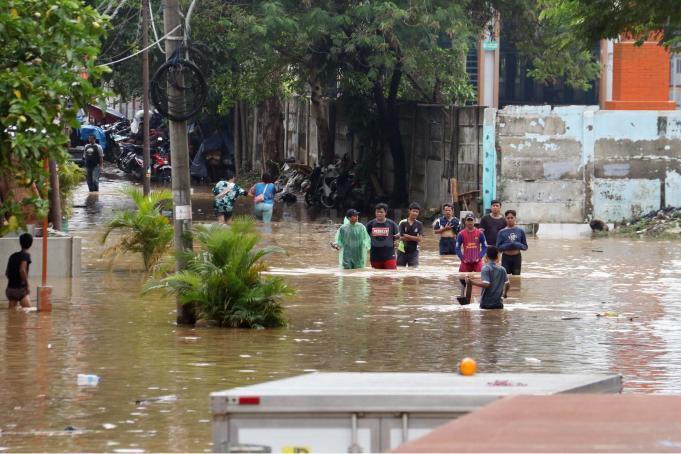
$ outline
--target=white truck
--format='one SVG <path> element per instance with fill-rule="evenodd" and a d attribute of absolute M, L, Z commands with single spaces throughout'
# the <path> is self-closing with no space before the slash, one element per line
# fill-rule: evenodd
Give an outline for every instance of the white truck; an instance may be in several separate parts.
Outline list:
<path fill-rule="evenodd" d="M 562 393 L 620 393 L 622 388 L 621 375 L 553 374 L 534 374 L 502 373 L 465 376 L 448 373 L 313 373 L 249 386 L 211 393 L 213 421 L 213 451 L 218 452 L 270 452 L 293 453 L 320 452 L 384 452 L 395 448 L 404 442 L 423 436 L 438 426 L 505 396 L 522 394 L 543 395 Z"/>

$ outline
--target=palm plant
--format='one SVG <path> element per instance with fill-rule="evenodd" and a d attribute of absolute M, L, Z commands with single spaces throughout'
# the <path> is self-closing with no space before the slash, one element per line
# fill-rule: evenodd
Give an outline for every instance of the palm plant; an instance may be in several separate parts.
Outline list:
<path fill-rule="evenodd" d="M 159 281 L 150 281 L 144 290 L 163 289 L 178 296 L 181 304 L 194 304 L 200 319 L 211 321 L 222 327 L 245 328 L 268 328 L 285 326 L 286 322 L 283 316 L 282 297 L 293 294 L 293 290 L 279 277 L 263 276 L 262 272 L 268 268 L 262 259 L 274 252 L 281 251 L 277 248 L 254 249 L 259 240 L 253 219 L 242 217 L 236 217 L 229 228 L 218 225 L 209 225 L 197 226 L 195 230 L 195 238 L 200 246 L 200 251 L 194 251 L 183 254 L 187 268 Z"/>
<path fill-rule="evenodd" d="M 123 252 L 140 253 L 143 258 L 145 269 L 148 270 L 157 263 L 171 245 L 174 234 L 174 229 L 168 218 L 161 213 L 162 209 L 170 204 L 172 197 L 170 191 L 166 190 L 153 191 L 146 197 L 139 188 L 129 187 L 121 191 L 131 198 L 136 206 L 136 210 L 124 210 L 117 213 L 107 224 L 101 241 L 104 245 L 112 231 L 120 231 L 121 233 L 119 241 L 107 249 L 103 254 L 116 256 Z"/>

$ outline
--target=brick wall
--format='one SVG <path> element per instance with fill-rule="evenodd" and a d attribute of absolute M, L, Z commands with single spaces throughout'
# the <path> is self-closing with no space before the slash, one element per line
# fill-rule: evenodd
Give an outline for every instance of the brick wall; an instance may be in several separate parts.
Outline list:
<path fill-rule="evenodd" d="M 614 110 L 675 110 L 675 103 L 669 99 L 670 53 L 655 42 L 646 41 L 642 46 L 636 46 L 632 40 L 614 44 L 613 61 L 613 100 L 606 103 L 606 108 Z"/>

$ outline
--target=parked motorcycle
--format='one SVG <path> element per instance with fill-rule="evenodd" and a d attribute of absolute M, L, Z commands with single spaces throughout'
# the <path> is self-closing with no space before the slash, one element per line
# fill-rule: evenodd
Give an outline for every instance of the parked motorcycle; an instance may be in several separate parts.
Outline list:
<path fill-rule="evenodd" d="M 336 203 L 335 188 L 335 181 L 339 175 L 336 162 L 323 166 L 317 165 L 313 170 L 309 179 L 309 184 L 302 185 L 307 189 L 305 196 L 305 200 L 308 206 L 316 206 L 321 205 L 327 208 L 334 208 Z"/>
<path fill-rule="evenodd" d="M 151 177 L 157 181 L 163 183 L 171 182 L 171 175 L 170 154 L 164 150 L 158 149 L 151 155 Z"/>
<path fill-rule="evenodd" d="M 347 157 L 337 159 L 334 163 L 323 166 L 319 165 L 315 167 L 309 177 L 301 184 L 301 188 L 305 194 L 305 201 L 308 206 L 322 206 L 326 208 L 358 208 L 366 206 L 370 201 L 368 185 L 361 182 L 357 176 L 356 163 Z"/>
<path fill-rule="evenodd" d="M 288 203 L 292 203 L 296 201 L 298 196 L 303 192 L 302 186 L 314 169 L 309 166 L 296 163 L 294 158 L 287 158 L 280 171 L 279 177 L 277 181 L 277 186 L 279 194 L 279 199 Z"/>
<path fill-rule="evenodd" d="M 140 178 L 144 175 L 143 168 L 143 162 L 142 158 L 143 150 L 141 146 L 128 143 L 121 143 L 122 151 L 117 163 L 118 168 L 126 173 L 132 174 L 136 177 Z"/>

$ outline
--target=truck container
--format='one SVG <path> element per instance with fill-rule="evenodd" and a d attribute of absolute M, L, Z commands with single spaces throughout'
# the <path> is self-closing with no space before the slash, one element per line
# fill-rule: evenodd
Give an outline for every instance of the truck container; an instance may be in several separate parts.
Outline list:
<path fill-rule="evenodd" d="M 284 453 L 327 452 L 386 452 L 405 442 L 423 436 L 439 426 L 503 397 L 513 395 L 548 395 L 562 393 L 620 393 L 622 388 L 621 375 L 502 373 L 465 376 L 448 373 L 312 373 L 294 377 L 212 393 L 213 451 L 218 452 L 280 452 Z"/>

